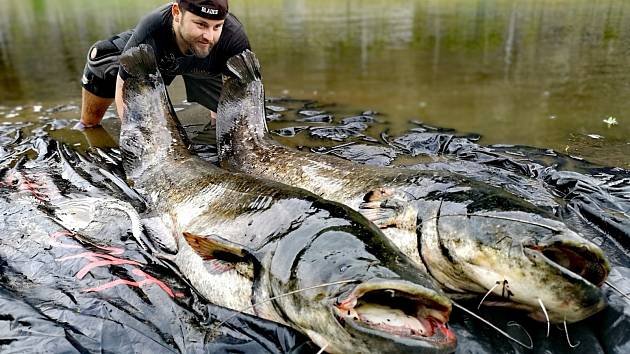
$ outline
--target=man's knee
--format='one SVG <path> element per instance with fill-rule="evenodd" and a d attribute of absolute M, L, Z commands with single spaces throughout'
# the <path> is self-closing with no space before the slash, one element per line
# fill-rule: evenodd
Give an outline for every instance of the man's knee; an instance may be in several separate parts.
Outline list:
<path fill-rule="evenodd" d="M 132 33 L 131 31 L 126 31 L 109 39 L 96 42 L 88 51 L 86 63 L 81 81 L 83 88 L 94 95 L 103 98 L 113 98 L 115 94 L 115 88 L 119 65 L 119 57 Z"/>

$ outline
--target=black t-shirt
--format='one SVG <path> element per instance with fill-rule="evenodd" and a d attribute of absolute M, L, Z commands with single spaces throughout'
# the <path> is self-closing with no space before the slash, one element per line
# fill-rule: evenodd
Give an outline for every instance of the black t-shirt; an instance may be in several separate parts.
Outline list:
<path fill-rule="evenodd" d="M 198 58 L 193 55 L 185 55 L 181 53 L 177 45 L 172 27 L 171 2 L 157 9 L 143 18 L 138 24 L 126 45 L 125 50 L 143 43 L 152 46 L 155 52 L 159 70 L 166 84 L 170 84 L 175 76 L 184 74 L 189 77 L 198 78 L 208 78 L 222 73 L 228 75 L 226 64 L 229 58 L 251 47 L 242 25 L 235 16 L 228 14 L 224 24 L 219 40 L 213 47 L 206 58 Z M 119 73 L 122 79 L 126 79 L 129 75 L 120 68 Z"/>

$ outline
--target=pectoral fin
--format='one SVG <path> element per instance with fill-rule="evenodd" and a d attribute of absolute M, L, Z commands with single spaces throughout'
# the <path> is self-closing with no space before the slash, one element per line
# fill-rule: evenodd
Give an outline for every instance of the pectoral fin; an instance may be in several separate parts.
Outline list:
<path fill-rule="evenodd" d="M 397 210 L 388 208 L 382 208 L 380 202 L 372 202 L 368 203 L 362 203 L 359 208 L 359 211 L 369 220 L 375 224 L 380 228 L 386 228 L 391 227 L 396 225 Z"/>
<path fill-rule="evenodd" d="M 219 259 L 230 260 L 240 262 L 247 261 L 251 261 L 250 256 L 251 254 L 242 246 L 216 235 L 197 235 L 183 231 L 183 236 L 192 249 L 201 256 L 204 260 Z"/>
<path fill-rule="evenodd" d="M 386 188 L 383 188 L 371 191 L 364 196 L 364 202 L 359 205 L 359 212 L 372 222 L 382 229 L 392 227 L 403 229 L 415 230 L 417 217 L 417 212 L 413 204 L 406 199 L 403 194 L 394 190 Z"/>
<path fill-rule="evenodd" d="M 204 260 L 206 270 L 214 274 L 222 273 L 235 268 L 237 272 L 250 279 L 254 279 L 255 258 L 250 251 L 238 244 L 227 240 L 217 235 L 202 236 L 193 234 L 187 232 L 183 232 L 183 236 L 192 249 Z"/>

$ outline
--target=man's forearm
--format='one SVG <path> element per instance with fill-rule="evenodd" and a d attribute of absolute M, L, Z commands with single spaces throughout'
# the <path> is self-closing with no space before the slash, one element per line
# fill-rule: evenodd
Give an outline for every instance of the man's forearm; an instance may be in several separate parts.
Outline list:
<path fill-rule="evenodd" d="M 124 104 L 122 94 L 122 89 L 124 81 L 122 79 L 119 75 L 117 77 L 115 95 L 115 103 L 117 112 L 119 119 L 123 120 L 124 108 Z"/>

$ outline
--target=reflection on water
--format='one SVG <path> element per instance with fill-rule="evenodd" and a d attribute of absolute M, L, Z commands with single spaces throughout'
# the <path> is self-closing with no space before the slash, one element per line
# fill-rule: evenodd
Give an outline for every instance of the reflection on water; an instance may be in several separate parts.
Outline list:
<path fill-rule="evenodd" d="M 244 23 L 254 48 L 262 62 L 268 94 L 310 98 L 384 112 L 394 134 L 408 128 L 409 119 L 420 119 L 425 123 L 481 133 L 484 143 L 509 143 L 547 147 L 576 154 L 601 163 L 630 167 L 630 102 L 627 98 L 630 93 L 630 3 L 622 0 L 589 1 L 585 0 L 479 0 L 377 1 L 233 0 L 230 8 Z M 37 114 L 5 118 L 19 105 L 40 103 L 47 107 L 79 101 L 79 80 L 87 48 L 95 41 L 133 26 L 142 15 L 164 1 L 108 1 L 105 7 L 102 2 L 74 0 L 4 1 L 0 19 L 0 106 L 0 120 L 37 118 Z M 608 127 L 602 120 L 614 116 L 619 124 Z M 176 85 L 175 96 L 182 96 L 181 85 Z"/>

